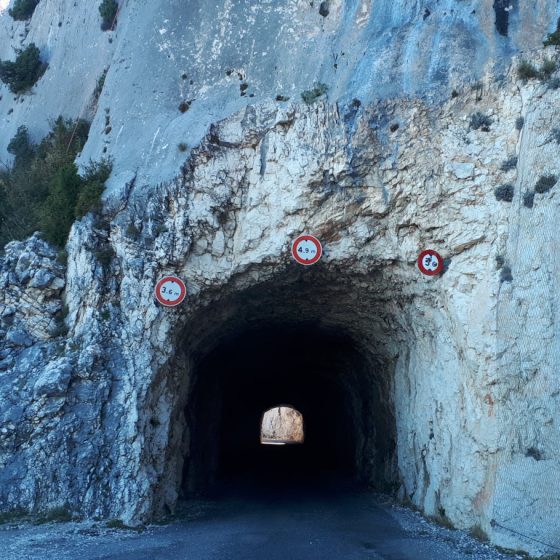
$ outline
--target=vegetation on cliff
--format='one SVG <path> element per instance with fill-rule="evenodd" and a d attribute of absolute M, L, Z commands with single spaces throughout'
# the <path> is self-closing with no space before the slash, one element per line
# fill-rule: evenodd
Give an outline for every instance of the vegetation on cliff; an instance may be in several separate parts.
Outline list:
<path fill-rule="evenodd" d="M 21 93 L 30 89 L 40 78 L 46 69 L 47 65 L 41 61 L 40 53 L 39 49 L 33 42 L 23 50 L 18 50 L 15 61 L 0 61 L 0 80 L 9 86 L 10 90 L 14 93 Z"/>
<path fill-rule="evenodd" d="M 15 0 L 12 7 L 9 11 L 9 15 L 15 20 L 19 20 L 21 21 L 30 19 L 34 12 L 34 11 L 40 0 Z"/>
<path fill-rule="evenodd" d="M 30 141 L 27 128 L 21 125 L 8 146 L 8 151 L 15 156 L 13 166 L 0 169 L 0 247 L 14 239 L 24 239 L 37 230 L 41 231 L 49 242 L 61 247 L 65 244 L 73 221 L 91 211 L 96 212 L 101 209 L 101 196 L 105 182 L 111 173 L 111 164 L 106 160 L 90 164 L 83 175 L 79 175 L 74 160 L 85 144 L 89 130 L 89 123 L 83 120 L 71 121 L 59 117 L 53 124 L 51 132 L 37 145 Z"/>

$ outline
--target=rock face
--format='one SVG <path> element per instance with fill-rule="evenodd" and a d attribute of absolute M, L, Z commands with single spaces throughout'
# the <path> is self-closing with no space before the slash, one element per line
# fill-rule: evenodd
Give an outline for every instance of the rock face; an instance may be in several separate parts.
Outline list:
<path fill-rule="evenodd" d="M 499 54 L 538 44 L 559 13 L 549 2 L 535 2 L 530 9 L 515 2 L 496 28 L 492 2 L 329 2 L 320 15 L 318 2 L 207 3 L 175 2 L 123 3 L 116 33 L 97 33 L 96 6 L 73 8 L 64 0 L 42 0 L 22 40 L 51 43 L 52 63 L 33 96 L 16 105 L 4 91 L 0 109 L 13 108 L 0 142 L 42 110 L 47 116 L 60 111 L 51 88 L 75 87 L 67 72 L 90 68 L 67 110 L 74 117 L 104 66 L 111 65 L 82 161 L 111 154 L 116 163 L 102 221 L 89 215 L 72 227 L 66 269 L 38 236 L 8 245 L 0 262 L 0 499 L 3 508 L 44 509 L 63 504 L 80 513 L 141 521 L 174 509 L 178 497 L 196 490 L 220 468 L 219 433 L 234 434 L 220 413 L 244 394 L 255 395 L 240 408 L 264 412 L 268 394 L 258 381 L 272 371 L 301 387 L 302 405 L 322 420 L 321 409 L 341 409 L 332 422 L 336 450 L 350 461 L 356 476 L 464 529 L 479 525 L 495 543 L 540 554 L 553 552 L 530 538 L 560 546 L 559 412 L 560 315 L 557 301 L 560 273 L 559 186 L 535 195 L 532 208 L 523 202 L 541 175 L 560 175 L 556 142 L 550 137 L 559 113 L 560 91 L 534 81 L 522 87 Z M 187 301 L 179 308 L 162 308 L 152 296 L 157 280 L 168 273 L 182 277 L 188 285 Z M 318 236 L 325 251 L 319 264 L 304 269 L 290 259 L 290 241 L 304 231 Z M 443 275 L 432 278 L 419 274 L 415 259 L 423 248 L 437 249 L 446 260 Z M 329 97 L 307 106 L 298 96 L 315 81 L 329 83 Z M 480 111 L 492 119 L 487 130 L 469 128 L 470 117 Z M 498 201 L 493 190 L 503 184 L 515 185 L 512 202 Z M 4 13 L 0 21 L 16 36 L 25 24 L 11 24 Z M 189 154 L 177 154 L 174 147 L 181 138 L 189 142 Z M 467 82 L 488 73 L 482 92 Z M 185 115 L 176 109 L 183 98 L 194 101 Z M 436 44 L 431 53 L 416 51 L 417 42 Z M 245 95 L 231 96 L 240 83 L 250 84 Z M 250 34 L 265 22 L 276 31 Z M 297 365 L 288 360 L 296 347 L 302 358 Z M 517 164 L 503 171 L 503 162 L 515 156 Z M 88 25 L 75 25 L 72 8 Z M 292 97 L 291 101 L 273 101 L 276 93 Z M 72 50 L 79 35 L 87 47 Z M 108 114 L 112 131 L 101 134 Z M 300 56 L 317 49 L 317 58 Z"/>

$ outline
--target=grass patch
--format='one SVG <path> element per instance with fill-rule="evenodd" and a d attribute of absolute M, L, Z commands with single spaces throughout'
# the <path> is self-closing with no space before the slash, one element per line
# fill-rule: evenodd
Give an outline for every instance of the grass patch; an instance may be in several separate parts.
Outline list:
<path fill-rule="evenodd" d="M 541 66 L 540 71 L 540 75 L 541 79 L 546 80 L 550 78 L 557 68 L 557 64 L 554 60 L 550 59 L 546 59 Z"/>
<path fill-rule="evenodd" d="M 60 506 L 58 507 L 51 508 L 39 514 L 35 521 L 36 524 L 69 522 L 73 520 L 73 516 L 66 506 Z"/>
<path fill-rule="evenodd" d="M 539 69 L 533 64 L 526 60 L 521 60 L 517 68 L 517 77 L 525 83 L 533 79 L 538 79 L 544 82 L 551 81 L 553 73 L 557 71 L 558 66 L 555 60 L 551 59 L 545 59 Z"/>
<path fill-rule="evenodd" d="M 107 521 L 105 526 L 110 529 L 125 530 L 138 532 L 142 532 L 145 530 L 145 526 L 142 525 L 138 526 L 132 526 L 125 524 L 122 520 L 118 519 L 113 519 L 108 521 Z"/>
<path fill-rule="evenodd" d="M 6 512 L 0 512 L 0 524 L 6 524 L 26 520 L 29 516 L 28 512 L 21 508 L 16 508 Z"/>
<path fill-rule="evenodd" d="M 94 91 L 93 96 L 95 101 L 97 102 L 102 92 L 105 82 L 108 70 L 107 68 L 106 68 L 98 79 Z"/>
<path fill-rule="evenodd" d="M 449 518 L 444 514 L 437 514 L 439 515 L 430 516 L 427 518 L 431 521 L 443 527 L 451 530 L 455 530 L 455 527 Z"/>
<path fill-rule="evenodd" d="M 488 542 L 489 540 L 488 534 L 484 531 L 480 525 L 477 524 L 472 527 L 471 528 L 469 532 L 471 536 L 482 542 Z"/>
<path fill-rule="evenodd" d="M 313 88 L 305 91 L 300 94 L 304 102 L 309 105 L 314 103 L 316 101 L 322 96 L 326 94 L 328 90 L 328 86 L 326 84 L 318 82 L 320 83 L 315 83 Z"/>
<path fill-rule="evenodd" d="M 517 77 L 525 83 L 531 79 L 535 79 L 539 77 L 539 72 L 537 68 L 530 62 L 525 60 L 521 60 L 517 68 Z"/>

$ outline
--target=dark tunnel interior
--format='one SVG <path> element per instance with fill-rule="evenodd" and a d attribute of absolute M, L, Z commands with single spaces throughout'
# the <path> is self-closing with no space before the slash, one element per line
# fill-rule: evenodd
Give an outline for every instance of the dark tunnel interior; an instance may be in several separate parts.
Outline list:
<path fill-rule="evenodd" d="M 189 451 L 185 461 L 183 491 L 185 496 L 206 491 L 225 481 L 248 479 L 264 484 L 290 483 L 320 477 L 339 477 L 385 489 L 389 482 L 387 473 L 395 451 L 394 420 L 386 383 L 378 382 L 385 372 L 376 371 L 350 338 L 341 331 L 323 328 L 313 323 L 269 325 L 246 329 L 218 345 L 207 355 L 197 360 L 191 394 L 185 413 L 191 435 Z M 266 410 L 282 404 L 293 406 L 302 414 L 305 427 L 305 441 L 302 445 L 282 446 L 267 446 L 260 443 L 261 418 Z"/>

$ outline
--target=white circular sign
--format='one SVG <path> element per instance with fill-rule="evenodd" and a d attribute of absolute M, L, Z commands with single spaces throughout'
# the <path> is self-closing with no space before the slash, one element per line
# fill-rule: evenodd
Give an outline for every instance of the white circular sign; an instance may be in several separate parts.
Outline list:
<path fill-rule="evenodd" d="M 169 306 L 174 306 L 179 304 L 184 300 L 186 293 L 186 287 L 183 281 L 176 277 L 169 276 L 162 279 L 156 284 L 155 293 L 156 298 L 162 305 Z"/>
<path fill-rule="evenodd" d="M 302 235 L 295 240 L 292 246 L 292 255 L 297 262 L 304 265 L 309 265 L 314 264 L 321 258 L 322 252 L 322 247 L 318 239 L 310 235 Z"/>
<path fill-rule="evenodd" d="M 421 272 L 426 275 L 433 276 L 440 273 L 443 269 L 443 258 L 436 251 L 432 250 L 425 250 L 419 255 L 418 260 L 418 265 Z"/>

